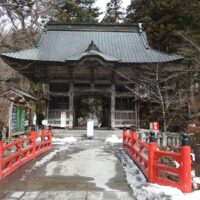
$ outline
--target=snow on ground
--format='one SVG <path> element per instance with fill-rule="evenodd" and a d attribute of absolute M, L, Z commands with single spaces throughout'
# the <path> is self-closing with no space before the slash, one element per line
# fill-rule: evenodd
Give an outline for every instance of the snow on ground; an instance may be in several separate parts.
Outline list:
<path fill-rule="evenodd" d="M 200 184 L 200 177 L 194 177 L 193 180 L 194 182 Z"/>
<path fill-rule="evenodd" d="M 66 143 L 73 144 L 77 142 L 77 139 L 75 137 L 71 136 L 72 137 L 58 138 L 52 137 L 52 143 L 55 144 L 65 144 Z M 41 137 L 38 137 L 36 140 L 37 144 L 39 142 L 41 142 Z"/>
<path fill-rule="evenodd" d="M 119 138 L 115 135 L 110 136 L 112 137 L 106 138 L 105 142 L 113 144 L 118 143 L 122 143 L 122 139 Z"/>
<path fill-rule="evenodd" d="M 138 168 L 129 157 L 126 153 L 122 151 L 120 158 L 123 165 L 126 176 L 127 181 L 129 185 L 133 191 L 135 196 L 137 200 L 150 200 L 148 199 L 161 200 L 199 200 L 200 192 L 200 190 L 190 193 L 185 194 L 180 191 L 179 189 L 167 186 L 161 186 L 157 184 L 153 184 L 146 182 L 144 175 L 140 172 Z"/>
<path fill-rule="evenodd" d="M 67 143 L 72 144 L 77 142 L 77 139 L 76 138 L 71 136 L 72 137 L 58 138 L 53 137 L 52 139 L 52 142 L 58 144 L 59 143 L 64 144 L 62 143 Z"/>
<path fill-rule="evenodd" d="M 72 137 L 60 138 L 54 138 L 53 136 L 52 140 L 52 144 L 59 144 L 59 148 L 50 153 L 46 156 L 43 157 L 40 161 L 36 162 L 36 165 L 35 163 L 34 167 L 38 167 L 43 165 L 49 161 L 58 153 L 62 151 L 64 151 L 68 149 L 68 146 L 64 145 L 67 143 L 72 144 L 76 142 L 77 141 L 76 138 Z"/>
<path fill-rule="evenodd" d="M 60 161 L 53 161 L 49 163 L 46 167 L 46 176 L 58 175 L 59 176 L 75 176 L 90 177 L 94 180 L 90 181 L 95 183 L 97 187 L 103 188 L 108 191 L 114 191 L 106 185 L 108 183 L 111 178 L 115 177 L 116 173 L 115 165 L 117 161 L 117 158 L 111 154 L 107 153 L 102 150 L 98 148 L 94 148 L 92 149 L 88 149 L 75 154 L 70 155 L 71 157 L 72 158 L 66 160 Z"/>

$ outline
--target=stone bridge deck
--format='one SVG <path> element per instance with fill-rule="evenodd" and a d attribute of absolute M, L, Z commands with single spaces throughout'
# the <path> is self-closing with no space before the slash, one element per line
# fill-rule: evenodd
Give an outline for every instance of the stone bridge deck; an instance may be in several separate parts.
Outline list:
<path fill-rule="evenodd" d="M 62 137 L 74 135 L 79 139 L 76 143 L 70 144 L 65 141 L 54 141 L 52 151 L 44 154 L 26 164 L 0 182 L 0 199 L 5 200 L 18 199 L 22 200 L 63 199 L 84 200 L 82 199 L 93 200 L 130 200 L 135 199 L 125 179 L 123 169 L 120 162 L 116 157 L 112 146 L 105 144 L 102 140 L 111 135 L 111 132 L 100 131 L 96 132 L 96 140 L 82 140 L 83 131 L 76 131 L 78 132 L 61 130 L 55 132 L 54 136 L 58 137 Z"/>

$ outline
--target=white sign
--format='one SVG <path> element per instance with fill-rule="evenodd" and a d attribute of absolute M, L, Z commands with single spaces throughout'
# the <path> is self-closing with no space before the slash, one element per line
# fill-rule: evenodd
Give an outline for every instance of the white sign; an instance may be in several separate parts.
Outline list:
<path fill-rule="evenodd" d="M 94 134 L 94 121 L 93 120 L 89 120 L 88 122 L 87 120 L 87 138 L 93 138 Z"/>
<path fill-rule="evenodd" d="M 66 126 L 66 112 L 61 112 L 61 127 L 65 128 Z"/>

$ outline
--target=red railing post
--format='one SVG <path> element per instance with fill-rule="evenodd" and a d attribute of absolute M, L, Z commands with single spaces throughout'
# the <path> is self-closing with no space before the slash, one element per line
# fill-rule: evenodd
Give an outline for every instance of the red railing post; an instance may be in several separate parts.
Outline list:
<path fill-rule="evenodd" d="M 148 180 L 150 183 L 154 183 L 155 172 L 154 167 L 154 154 L 157 148 L 157 145 L 155 137 L 155 132 L 150 132 L 150 140 L 148 152 Z"/>
<path fill-rule="evenodd" d="M 46 131 L 44 125 L 42 125 L 41 130 L 41 141 L 44 141 L 45 139 L 45 135 Z"/>
<path fill-rule="evenodd" d="M 182 143 L 182 145 L 180 149 L 181 158 L 180 163 L 180 175 L 179 180 L 180 186 L 182 191 L 186 193 L 192 192 L 191 172 L 191 147 L 189 145 L 189 139 L 187 134 L 183 134 Z"/>
<path fill-rule="evenodd" d="M 31 138 L 32 152 L 32 157 L 35 158 L 36 156 L 36 140 L 37 134 L 36 133 L 35 126 L 33 125 L 31 126 L 31 130 L 30 134 Z"/>
<path fill-rule="evenodd" d="M 130 132 L 131 142 L 132 142 L 137 138 L 136 131 L 135 127 L 133 126 L 130 127 Z"/>
<path fill-rule="evenodd" d="M 4 142 L 0 141 L 0 180 L 2 180 L 2 167 L 3 153 L 3 143 Z"/>
<path fill-rule="evenodd" d="M 52 148 L 52 128 L 53 127 L 49 126 L 48 131 L 49 136 L 50 148 Z"/>
<path fill-rule="evenodd" d="M 22 145 L 21 147 L 22 143 L 20 142 L 14 146 L 16 146 L 16 153 L 17 151 L 20 155 L 19 157 L 17 157 L 16 161 L 20 162 L 21 158 L 21 156 Z M 20 140 L 19 139 L 19 141 L 20 141 Z"/>
<path fill-rule="evenodd" d="M 135 132 L 136 130 L 134 126 L 131 126 L 130 128 L 130 132 L 129 136 L 131 145 L 129 148 L 129 152 L 133 158 L 134 155 L 134 147 L 136 143 L 137 136 Z"/>

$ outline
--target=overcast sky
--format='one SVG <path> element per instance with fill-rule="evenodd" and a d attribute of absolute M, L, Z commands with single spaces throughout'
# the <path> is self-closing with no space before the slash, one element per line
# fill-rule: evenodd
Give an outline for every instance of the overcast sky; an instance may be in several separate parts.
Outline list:
<path fill-rule="evenodd" d="M 102 9 L 100 9 L 103 13 L 105 10 L 106 4 L 111 0 L 97 0 L 96 5 L 100 8 Z M 123 7 L 125 8 L 130 4 L 131 0 L 122 0 L 123 3 L 122 4 Z"/>

